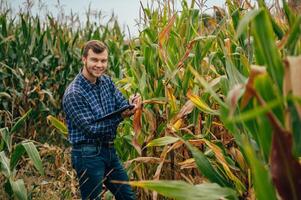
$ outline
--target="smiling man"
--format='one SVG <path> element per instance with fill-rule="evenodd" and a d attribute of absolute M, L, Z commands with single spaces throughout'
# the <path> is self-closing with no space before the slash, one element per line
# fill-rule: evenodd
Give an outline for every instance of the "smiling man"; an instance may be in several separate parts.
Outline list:
<path fill-rule="evenodd" d="M 102 42 L 95 40 L 88 41 L 84 48 L 82 57 L 83 67 L 81 71 L 70 84 L 66 90 L 63 99 L 63 108 L 65 112 L 69 136 L 69 140 L 72 145 L 71 158 L 73 167 L 77 173 L 82 199 L 100 199 L 103 183 L 115 196 L 116 200 L 126 200 L 135 199 L 135 195 L 129 185 L 112 183 L 111 180 L 128 181 L 128 177 L 120 162 L 115 150 L 113 141 L 116 135 L 117 125 L 126 117 L 133 115 L 137 109 L 141 108 L 141 99 L 140 95 L 130 96 L 130 101 L 134 108 L 125 110 L 120 114 L 116 114 L 102 120 L 102 117 L 122 108 L 129 106 L 129 102 L 124 98 L 122 94 L 116 87 L 110 78 L 105 74 L 108 64 L 108 48 Z"/>

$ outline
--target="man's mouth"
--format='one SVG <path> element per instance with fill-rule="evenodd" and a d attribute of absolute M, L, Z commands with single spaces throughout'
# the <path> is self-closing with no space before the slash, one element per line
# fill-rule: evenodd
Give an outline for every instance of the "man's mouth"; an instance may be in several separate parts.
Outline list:
<path fill-rule="evenodd" d="M 95 72 L 99 73 L 104 71 L 104 69 L 94 69 Z"/>

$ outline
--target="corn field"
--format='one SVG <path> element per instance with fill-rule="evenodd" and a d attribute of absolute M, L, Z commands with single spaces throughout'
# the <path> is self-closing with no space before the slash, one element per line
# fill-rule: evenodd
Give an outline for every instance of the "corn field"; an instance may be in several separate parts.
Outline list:
<path fill-rule="evenodd" d="M 214 6 L 212 14 L 206 14 L 200 1 L 182 1 L 180 12 L 174 9 L 173 1 L 162 1 L 159 7 L 141 7 L 141 22 L 143 27 L 137 37 L 126 38 L 117 21 L 113 19 L 106 24 L 99 25 L 90 21 L 75 28 L 72 24 L 60 21 L 49 15 L 43 21 L 27 12 L 21 12 L 15 17 L 9 9 L 0 8 L 0 173 L 0 199 L 80 199 L 75 174 L 71 167 L 70 148 L 67 138 L 68 133 L 61 104 L 63 94 L 67 86 L 81 69 L 81 50 L 86 41 L 93 39 L 104 41 L 110 50 L 109 74 L 126 98 L 137 92 L 143 97 L 143 108 L 119 126 L 115 147 L 128 172 L 130 180 L 138 199 L 172 199 L 187 200 L 250 199 L 269 200 L 273 199 L 296 200 L 301 199 L 301 81 L 301 7 L 284 0 L 270 7 L 262 0 L 251 2 L 244 0 L 226 0 L 226 9 Z M 103 199 L 114 199 L 107 190 L 103 195 Z"/>

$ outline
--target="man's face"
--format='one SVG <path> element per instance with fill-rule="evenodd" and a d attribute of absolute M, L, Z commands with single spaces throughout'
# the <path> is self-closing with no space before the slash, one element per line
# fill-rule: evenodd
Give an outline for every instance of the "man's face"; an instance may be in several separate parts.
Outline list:
<path fill-rule="evenodd" d="M 88 53 L 87 57 L 82 57 L 82 60 L 84 65 L 84 69 L 89 77 L 89 78 L 94 79 L 98 78 L 99 77 L 104 74 L 107 68 L 108 64 L 108 53 L 106 50 L 101 53 L 95 53 L 90 49 L 88 52 Z"/>

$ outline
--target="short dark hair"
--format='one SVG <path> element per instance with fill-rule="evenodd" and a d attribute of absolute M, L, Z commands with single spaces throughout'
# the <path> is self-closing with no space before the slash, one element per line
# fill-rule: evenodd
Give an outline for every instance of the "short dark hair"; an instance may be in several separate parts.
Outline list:
<path fill-rule="evenodd" d="M 101 53 L 105 51 L 105 49 L 108 53 L 108 49 L 106 45 L 102 42 L 98 40 L 92 40 L 88 41 L 85 45 L 83 49 L 83 57 L 87 57 L 88 53 L 88 52 L 90 49 L 95 53 Z"/>

